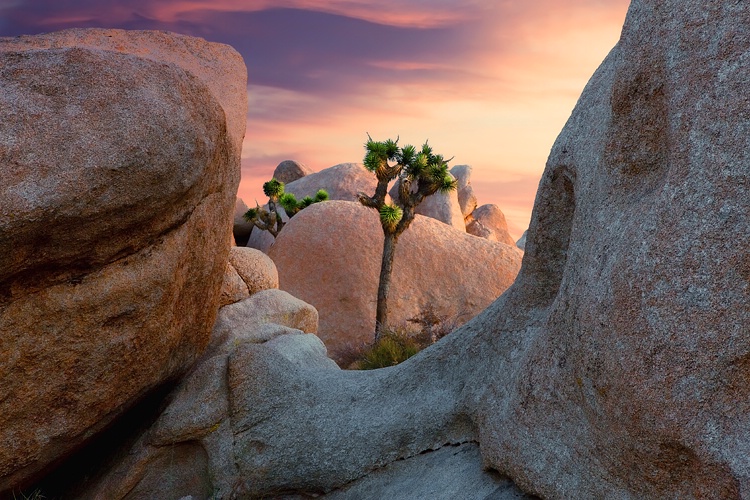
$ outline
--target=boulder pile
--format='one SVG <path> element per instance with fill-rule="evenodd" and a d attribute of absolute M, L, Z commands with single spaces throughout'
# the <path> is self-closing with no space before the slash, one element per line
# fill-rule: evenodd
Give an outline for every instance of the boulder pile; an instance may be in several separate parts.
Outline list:
<path fill-rule="evenodd" d="M 278 268 L 280 288 L 315 306 L 320 314 L 320 336 L 335 359 L 340 359 L 345 352 L 372 342 L 375 329 L 375 311 L 383 243 L 382 229 L 376 212 L 356 202 L 329 201 L 313 205 L 300 212 L 286 225 L 268 253 Z M 522 252 L 514 246 L 468 235 L 432 218 L 418 216 L 400 239 L 396 251 L 389 304 L 391 325 L 402 326 L 428 308 L 441 316 L 453 319 L 462 324 L 487 306 L 512 284 L 520 267 Z"/>

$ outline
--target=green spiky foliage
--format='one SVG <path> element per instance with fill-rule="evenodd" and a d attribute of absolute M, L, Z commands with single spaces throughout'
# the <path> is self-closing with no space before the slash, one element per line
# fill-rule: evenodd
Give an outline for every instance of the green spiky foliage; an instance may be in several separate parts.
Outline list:
<path fill-rule="evenodd" d="M 301 210 L 314 203 L 324 201 L 328 199 L 328 193 L 322 189 L 318 191 L 314 197 L 306 197 L 298 201 L 293 193 L 286 193 L 284 189 L 284 183 L 273 178 L 262 185 L 264 193 L 269 199 L 267 207 L 261 207 L 256 201 L 256 207 L 248 210 L 243 216 L 247 221 L 251 223 L 260 230 L 268 231 L 275 238 L 285 225 L 281 213 L 281 207 L 285 211 L 288 217 L 292 217 Z"/>
<path fill-rule="evenodd" d="M 381 207 L 379 211 L 380 219 L 382 225 L 390 230 L 394 230 L 404 214 L 401 208 L 395 205 L 390 205 L 386 204 Z"/>
<path fill-rule="evenodd" d="M 274 178 L 264 183 L 263 188 L 264 194 L 270 198 L 274 198 L 278 199 L 282 195 L 284 194 L 284 183 L 281 182 Z"/>
<path fill-rule="evenodd" d="M 290 218 L 297 214 L 301 210 L 315 203 L 325 201 L 329 199 L 328 193 L 325 190 L 321 189 L 316 192 L 315 197 L 307 196 L 300 200 L 299 201 L 293 193 L 284 193 L 279 199 L 279 203 L 284 209 L 287 214 Z"/>
<path fill-rule="evenodd" d="M 378 291 L 375 342 L 379 340 L 383 328 L 387 327 L 388 299 L 395 246 L 400 235 L 409 227 L 415 216 L 415 209 L 425 198 L 439 192 L 446 192 L 456 189 L 457 184 L 448 171 L 448 164 L 452 158 L 447 160 L 441 154 L 435 154 L 431 146 L 426 141 L 419 150 L 412 145 L 399 146 L 397 140 L 374 141 L 369 135 L 365 145 L 364 167 L 375 174 L 378 182 L 374 194 L 358 193 L 358 199 L 365 206 L 378 211 L 385 238 Z M 396 180 L 399 185 L 399 196 L 394 206 L 385 203 L 389 184 Z"/>

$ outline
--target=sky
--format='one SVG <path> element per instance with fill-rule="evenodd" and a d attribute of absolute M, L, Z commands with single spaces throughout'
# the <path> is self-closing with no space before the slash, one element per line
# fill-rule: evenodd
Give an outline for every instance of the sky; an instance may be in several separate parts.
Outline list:
<path fill-rule="evenodd" d="M 436 152 L 453 159 L 449 165 L 471 164 L 471 183 L 480 204 L 494 203 L 502 209 L 516 238 L 528 226 L 537 186 L 552 144 L 567 120 L 585 84 L 618 39 L 630 1 L 624 0 L 326 0 L 0 0 L 0 37 L 42 33 L 77 27 L 169 30 L 231 45 L 243 56 L 248 69 L 249 108 L 242 157 L 242 178 L 238 195 L 251 205 L 264 200 L 261 187 L 279 162 L 293 158 L 316 171 L 344 162 L 362 162 L 368 132 L 375 140 L 400 137 L 400 144 L 420 145 L 427 139 Z"/>

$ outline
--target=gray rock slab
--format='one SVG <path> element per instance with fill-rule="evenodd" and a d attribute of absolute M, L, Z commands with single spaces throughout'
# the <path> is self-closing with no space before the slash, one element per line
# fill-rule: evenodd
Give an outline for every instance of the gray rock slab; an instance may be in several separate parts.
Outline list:
<path fill-rule="evenodd" d="M 445 499 L 480 500 L 531 500 L 537 498 L 525 494 L 509 479 L 494 472 L 483 469 L 480 451 L 477 443 L 464 443 L 456 446 L 448 445 L 433 451 L 428 451 L 406 459 L 396 461 L 361 478 L 338 490 L 333 491 L 322 497 L 331 500 L 379 499 L 420 500 L 426 499 L 437 500 Z"/>

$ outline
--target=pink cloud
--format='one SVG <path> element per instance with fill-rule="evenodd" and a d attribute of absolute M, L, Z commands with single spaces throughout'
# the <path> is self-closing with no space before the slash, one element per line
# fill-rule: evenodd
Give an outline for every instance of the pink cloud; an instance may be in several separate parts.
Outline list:
<path fill-rule="evenodd" d="M 360 82 L 355 91 L 338 94 L 330 100 L 315 98 L 303 93 L 287 95 L 268 93 L 262 97 L 263 117 L 267 119 L 272 108 L 287 109 L 272 126 L 255 122 L 252 107 L 250 113 L 249 131 L 256 130 L 249 140 L 255 143 L 256 153 L 265 152 L 266 156 L 251 156 L 245 164 L 245 174 L 258 188 L 244 182 L 240 193 L 259 193 L 260 171 L 267 177 L 287 150 L 299 156 L 286 155 L 318 170 L 344 161 L 361 161 L 364 132 L 379 138 L 400 136 L 407 142 L 418 143 L 428 137 L 435 147 L 449 156 L 457 156 L 453 164 L 469 163 L 474 167 L 473 183 L 482 203 L 496 203 L 504 210 L 509 221 L 521 229 L 527 227 L 537 185 L 549 151 L 588 79 L 617 40 L 628 2 L 624 0 L 608 2 L 579 1 L 562 4 L 547 0 L 539 2 L 496 2 L 484 11 L 489 16 L 472 26 L 475 38 L 456 52 L 427 61 L 417 59 L 371 60 L 367 64 L 402 76 L 392 81 Z"/>
<path fill-rule="evenodd" d="M 197 12 L 250 12 L 276 8 L 290 8 L 315 11 L 344 16 L 392 26 L 425 28 L 441 26 L 465 19 L 475 18 L 486 8 L 487 2 L 477 0 L 449 1 L 435 1 L 413 0 L 409 2 L 393 0 L 385 0 L 376 3 L 363 0 L 256 0 L 252 1 L 238 0 L 182 0 L 178 2 L 153 3 L 149 8 L 149 13 L 165 21 L 174 21 Z"/>

